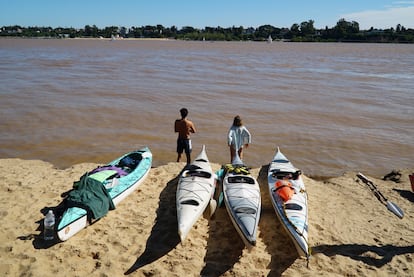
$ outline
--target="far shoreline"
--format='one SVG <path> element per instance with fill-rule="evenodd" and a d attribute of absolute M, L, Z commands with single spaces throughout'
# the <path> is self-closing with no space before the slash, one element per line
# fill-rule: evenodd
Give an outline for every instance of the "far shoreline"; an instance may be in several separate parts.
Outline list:
<path fill-rule="evenodd" d="M 102 40 L 113 41 L 111 40 L 120 41 L 124 40 L 129 41 L 137 40 L 144 41 L 177 41 L 177 39 L 171 38 L 114 38 L 116 39 L 102 37 L 102 38 L 96 37 L 98 38 L 92 37 L 82 37 L 68 38 L 48 37 L 27 37 L 7 36 L 0 36 L 0 39 L 23 39 L 44 40 Z"/>
<path fill-rule="evenodd" d="M 58 37 L 34 37 L 12 36 L 0 36 L 0 39 L 9 40 L 19 39 L 24 40 L 24 39 L 31 40 L 52 40 L 83 41 L 81 40 L 88 41 L 171 41 L 190 42 L 215 43 L 220 42 L 229 43 L 233 42 L 250 43 L 254 42 L 261 43 L 270 44 L 274 43 L 275 44 L 283 43 L 287 42 L 292 43 L 307 43 L 338 44 L 371 44 L 369 45 L 376 44 L 403 44 L 401 45 L 414 44 L 411 42 L 379 41 L 350 40 L 336 41 L 295 41 L 288 39 L 281 39 L 279 40 L 275 39 L 270 43 L 265 40 L 197 40 L 187 39 L 165 38 L 125 38 L 121 37 L 117 38 L 81 37 L 70 38 Z"/>

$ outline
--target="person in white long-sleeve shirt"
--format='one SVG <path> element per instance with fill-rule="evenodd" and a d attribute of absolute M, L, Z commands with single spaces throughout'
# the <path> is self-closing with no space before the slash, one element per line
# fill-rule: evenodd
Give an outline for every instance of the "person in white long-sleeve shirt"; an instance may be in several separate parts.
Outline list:
<path fill-rule="evenodd" d="M 244 158 L 243 157 L 243 148 L 245 147 L 247 148 L 251 142 L 251 135 L 247 128 L 244 126 L 242 121 L 239 115 L 236 115 L 233 121 L 233 125 L 230 128 L 228 134 L 228 145 L 230 149 L 230 154 L 231 158 L 230 163 L 232 162 L 235 156 L 237 150 L 240 159 Z"/>

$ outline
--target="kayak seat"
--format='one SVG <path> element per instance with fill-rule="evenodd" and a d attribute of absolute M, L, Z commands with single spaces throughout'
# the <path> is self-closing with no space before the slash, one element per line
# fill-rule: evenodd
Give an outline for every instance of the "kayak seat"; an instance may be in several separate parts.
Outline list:
<path fill-rule="evenodd" d="M 195 200 L 191 199 L 189 200 L 185 200 L 179 203 L 186 205 L 190 205 L 197 206 L 200 204 Z"/>
<path fill-rule="evenodd" d="M 230 176 L 232 177 L 228 177 L 228 182 L 231 183 L 242 183 L 251 184 L 255 184 L 255 183 L 254 179 L 246 176 Z"/>
<path fill-rule="evenodd" d="M 116 166 L 122 168 L 128 168 L 132 171 L 133 170 L 137 167 L 139 163 L 142 159 L 142 154 L 137 152 L 134 152 L 124 157 L 120 160 Z"/>
<path fill-rule="evenodd" d="M 183 176 L 186 177 L 190 177 L 188 176 L 196 177 L 209 178 L 211 177 L 211 173 L 203 171 L 187 171 L 185 175 Z"/>
<path fill-rule="evenodd" d="M 251 214 L 255 214 L 256 213 L 256 209 L 255 209 L 248 207 L 238 207 L 240 208 L 236 208 L 235 211 L 237 213 Z"/>
<path fill-rule="evenodd" d="M 188 164 L 185 168 L 185 170 L 191 171 L 195 171 L 201 169 L 202 169 L 202 168 L 196 165 L 190 164 L 189 166 Z"/>
<path fill-rule="evenodd" d="M 287 171 L 282 171 L 274 170 L 276 171 L 272 171 L 272 177 L 278 179 L 286 179 L 284 178 L 290 179 L 297 180 L 299 176 L 302 172 L 299 170 L 293 172 Z"/>
<path fill-rule="evenodd" d="M 207 160 L 203 159 L 197 159 L 194 161 L 199 162 L 209 162 Z"/>
<path fill-rule="evenodd" d="M 303 209 L 303 207 L 298 204 L 292 203 L 288 203 L 284 205 L 284 208 L 287 210 L 297 210 L 299 211 Z"/>
<path fill-rule="evenodd" d="M 282 163 L 289 163 L 289 160 L 281 159 L 276 159 L 271 162 Z"/>

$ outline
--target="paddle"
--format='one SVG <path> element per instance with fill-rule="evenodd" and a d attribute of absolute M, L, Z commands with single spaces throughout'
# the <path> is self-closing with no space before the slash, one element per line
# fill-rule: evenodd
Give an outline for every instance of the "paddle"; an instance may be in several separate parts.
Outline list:
<path fill-rule="evenodd" d="M 215 213 L 215 212 L 217 208 L 217 202 L 214 198 L 216 193 L 214 193 L 211 198 L 209 202 L 208 208 L 209 214 L 208 213 L 208 218 L 212 218 Z M 214 184 L 216 187 L 217 189 L 218 179 L 217 174 L 215 174 L 215 180 Z"/>
<path fill-rule="evenodd" d="M 403 211 L 396 204 L 392 202 L 387 200 L 385 197 L 378 189 L 374 184 L 374 183 L 361 173 L 358 173 L 357 176 L 359 178 L 368 186 L 380 202 L 384 204 L 388 209 L 389 210 L 397 216 L 402 219 L 404 215 Z"/>
<path fill-rule="evenodd" d="M 224 198 L 224 195 L 222 189 L 222 180 L 224 176 L 224 169 L 222 168 L 216 172 L 217 178 L 217 182 L 219 191 L 218 202 L 217 206 L 220 207 L 222 206 Z"/>

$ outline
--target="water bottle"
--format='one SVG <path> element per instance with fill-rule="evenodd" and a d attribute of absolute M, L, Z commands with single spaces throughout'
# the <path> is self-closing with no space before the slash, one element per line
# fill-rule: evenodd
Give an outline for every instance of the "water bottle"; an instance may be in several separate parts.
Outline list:
<path fill-rule="evenodd" d="M 53 240 L 54 238 L 54 233 L 55 217 L 52 210 L 49 210 L 44 220 L 44 240 Z"/>

